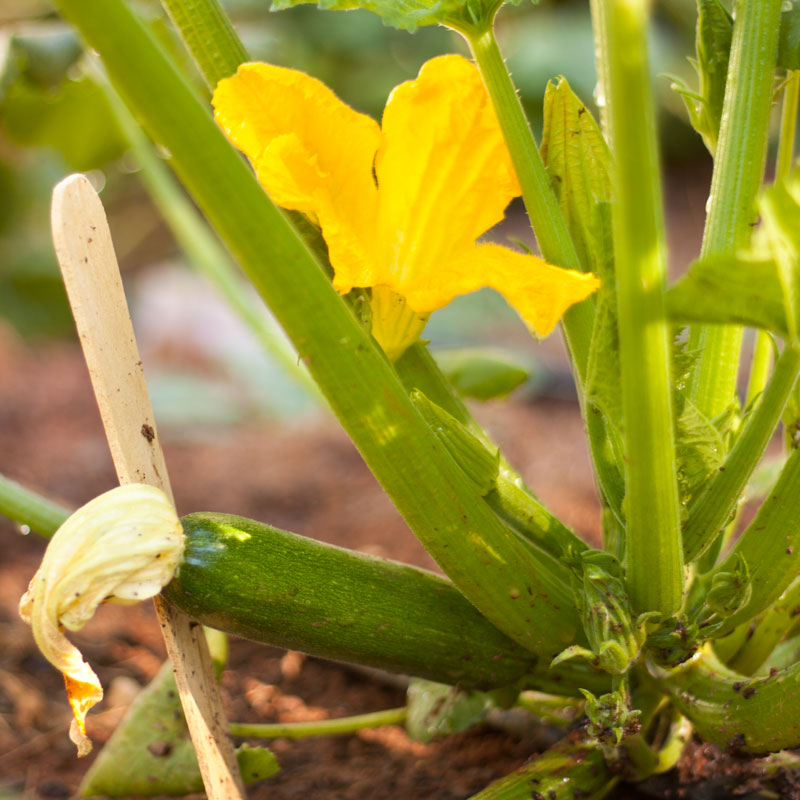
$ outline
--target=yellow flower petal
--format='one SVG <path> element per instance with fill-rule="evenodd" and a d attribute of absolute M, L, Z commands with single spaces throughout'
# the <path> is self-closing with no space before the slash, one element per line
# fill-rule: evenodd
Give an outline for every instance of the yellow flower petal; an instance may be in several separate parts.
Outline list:
<path fill-rule="evenodd" d="M 41 565 L 20 602 L 20 616 L 31 625 L 36 643 L 44 656 L 63 673 L 74 718 L 69 735 L 77 746 L 79 757 L 92 749 L 85 731 L 85 714 L 104 696 L 99 680 L 80 652 L 64 635 L 63 628 L 78 630 L 89 620 L 98 606 L 107 600 L 130 603 L 154 596 L 171 580 L 183 550 L 183 529 L 171 503 L 164 493 L 152 486 L 131 483 L 100 495 L 70 516 L 51 539 Z"/>
<path fill-rule="evenodd" d="M 436 271 L 461 251 L 471 249 L 477 237 L 503 218 L 504 208 L 520 190 L 497 118 L 475 65 L 461 57 L 452 55 L 432 59 L 423 66 L 416 80 L 403 83 L 393 91 L 382 118 L 384 141 L 376 161 L 380 206 L 379 219 L 380 273 L 372 284 L 354 280 L 354 285 L 384 284 L 404 295 L 403 287 Z"/>
<path fill-rule="evenodd" d="M 339 274 L 338 265 L 345 264 L 361 273 L 370 273 L 373 262 L 373 241 L 377 211 L 377 191 L 373 174 L 373 162 L 381 137 L 379 125 L 368 116 L 358 113 L 345 104 L 321 82 L 301 72 L 265 64 L 242 64 L 236 75 L 219 83 L 214 94 L 215 118 L 233 144 L 246 154 L 256 170 L 259 180 L 275 202 L 285 208 L 302 211 L 318 221 L 329 249 L 331 262 L 337 270 L 335 285 L 342 293 L 353 287 L 345 272 Z"/>
<path fill-rule="evenodd" d="M 550 333 L 566 310 L 573 304 L 586 298 L 599 288 L 600 282 L 595 275 L 554 267 L 536 256 L 519 253 L 498 245 L 485 244 L 473 247 L 470 251 L 422 278 L 408 281 L 397 290 L 406 297 L 409 306 L 419 313 L 430 312 L 447 304 L 453 297 L 484 287 L 493 288 L 504 296 L 536 334 L 543 337 Z"/>

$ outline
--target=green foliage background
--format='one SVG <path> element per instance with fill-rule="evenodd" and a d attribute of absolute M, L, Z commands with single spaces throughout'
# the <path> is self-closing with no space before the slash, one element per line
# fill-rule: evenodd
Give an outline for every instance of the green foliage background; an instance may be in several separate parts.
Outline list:
<path fill-rule="evenodd" d="M 125 145 L 104 95 L 85 71 L 85 55 L 74 35 L 42 0 L 7 0 L 0 9 L 0 314 L 24 337 L 71 335 L 72 325 L 49 239 L 48 222 L 49 190 L 62 177 L 73 170 L 88 172 L 103 191 L 123 270 L 152 262 L 176 250 L 173 240 L 132 172 Z M 465 52 L 462 38 L 443 28 L 425 27 L 412 34 L 384 26 L 378 17 L 363 10 L 334 15 L 306 5 L 271 14 L 267 0 L 223 0 L 252 57 L 304 70 L 320 78 L 355 108 L 379 117 L 389 91 L 398 83 L 414 76 L 424 60 L 445 52 Z M 595 81 L 590 23 L 584 2 L 541 0 L 534 15 L 530 3 L 503 10 L 498 31 L 534 129 L 541 130 L 544 91 L 548 80 L 563 74 L 581 97 L 591 99 Z M 658 73 L 690 74 L 684 55 L 691 52 L 695 17 L 694 0 L 663 1 L 657 20 L 654 59 Z M 667 123 L 667 159 L 693 159 L 702 153 L 701 141 L 688 129 L 680 100 L 669 89 L 669 80 L 660 79 L 658 93 Z M 141 0 L 136 4 L 165 44 L 195 76 L 192 61 L 174 37 L 157 0 Z"/>

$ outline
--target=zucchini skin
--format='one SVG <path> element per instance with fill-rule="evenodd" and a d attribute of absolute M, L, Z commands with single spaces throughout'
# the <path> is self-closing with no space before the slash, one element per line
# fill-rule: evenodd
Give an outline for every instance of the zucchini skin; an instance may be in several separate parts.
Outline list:
<path fill-rule="evenodd" d="M 469 688 L 487 689 L 511 685 L 534 670 L 538 659 L 493 626 L 445 579 L 425 570 L 315 541 L 241 517 L 216 513 L 194 513 L 181 519 L 186 536 L 183 558 L 172 581 L 164 590 L 165 597 L 199 622 L 230 634 L 334 660 L 355 663 Z"/>

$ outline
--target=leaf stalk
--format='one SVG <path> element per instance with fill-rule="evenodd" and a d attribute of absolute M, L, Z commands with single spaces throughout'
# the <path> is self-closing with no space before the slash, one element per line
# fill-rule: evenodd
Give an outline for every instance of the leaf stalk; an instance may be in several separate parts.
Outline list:
<path fill-rule="evenodd" d="M 616 274 L 624 433 L 626 456 L 626 567 L 629 593 L 635 612 L 655 611 L 668 615 L 680 608 L 683 590 L 683 571 L 671 401 L 670 340 L 664 309 L 666 253 L 654 111 L 648 64 L 646 29 L 649 3 L 644 0 L 610 0 L 602 7 L 609 44 L 606 92 L 608 119 L 614 156 L 614 205 L 612 214 Z"/>

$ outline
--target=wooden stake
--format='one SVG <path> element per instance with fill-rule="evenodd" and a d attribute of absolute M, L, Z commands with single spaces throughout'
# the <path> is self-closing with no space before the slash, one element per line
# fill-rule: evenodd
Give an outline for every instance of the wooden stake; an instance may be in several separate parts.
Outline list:
<path fill-rule="evenodd" d="M 171 490 L 107 221 L 100 199 L 84 175 L 72 175 L 56 186 L 53 195 L 51 222 L 55 248 L 120 484 L 145 483 L 159 487 L 172 499 Z M 202 627 L 160 597 L 155 597 L 155 605 L 207 793 L 210 800 L 235 800 L 245 795 Z"/>

